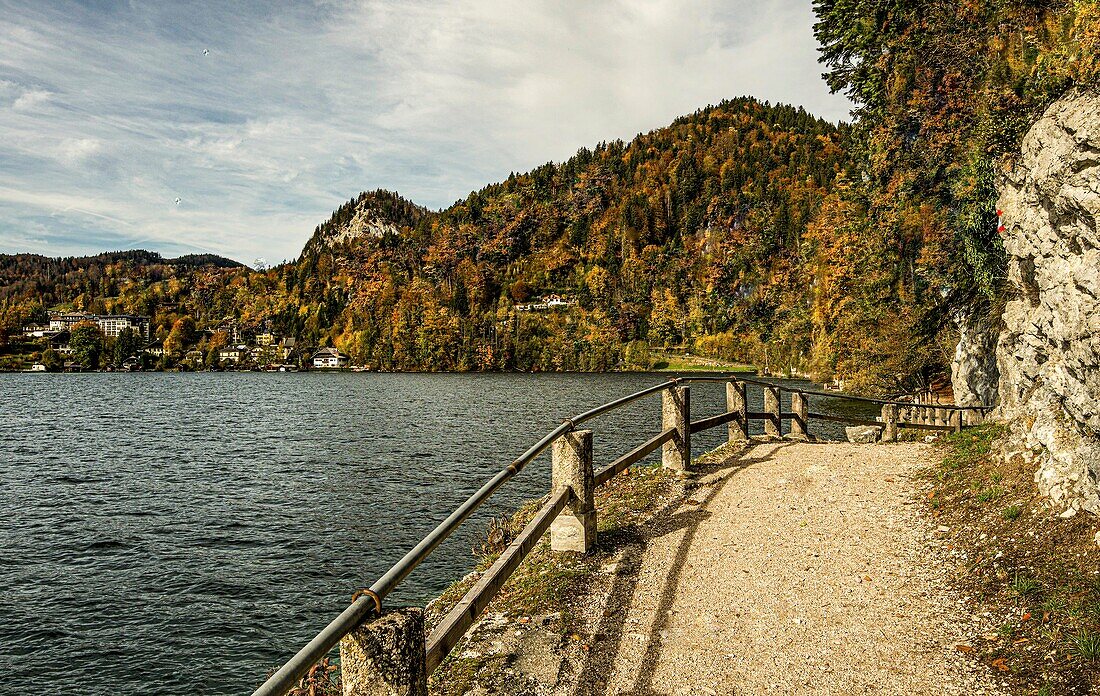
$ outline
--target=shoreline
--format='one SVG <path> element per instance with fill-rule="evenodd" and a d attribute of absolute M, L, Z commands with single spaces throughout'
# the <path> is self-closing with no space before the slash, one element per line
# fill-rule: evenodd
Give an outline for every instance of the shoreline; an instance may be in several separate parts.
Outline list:
<path fill-rule="evenodd" d="M 160 370 L 90 369 L 77 371 L 9 370 L 0 370 L 0 374 L 261 374 L 282 374 L 323 373 L 327 374 L 342 373 L 445 375 L 549 375 L 558 374 L 567 375 L 642 374 L 672 374 L 688 372 L 727 374 L 760 374 L 754 365 L 730 363 L 725 365 L 706 365 L 702 364 L 695 366 L 675 365 L 643 369 L 593 371 L 569 370 L 541 371 L 506 370 L 444 370 L 436 371 L 414 370 L 390 370 L 339 368 L 317 368 L 290 370 L 270 370 L 260 369 L 238 370 L 182 370 L 174 369 Z M 801 375 L 772 374 L 768 376 L 778 379 L 809 379 Z"/>

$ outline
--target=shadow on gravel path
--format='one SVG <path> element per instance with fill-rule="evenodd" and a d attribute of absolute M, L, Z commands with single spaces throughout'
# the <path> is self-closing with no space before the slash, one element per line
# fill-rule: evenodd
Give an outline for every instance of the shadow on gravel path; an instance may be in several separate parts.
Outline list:
<path fill-rule="evenodd" d="M 608 550 L 622 548 L 611 590 L 594 634 L 596 638 L 576 682 L 575 696 L 604 696 L 608 693 L 609 679 L 625 639 L 629 639 L 627 632 L 627 611 L 633 600 L 642 574 L 642 560 L 652 541 L 680 531 L 684 531 L 657 602 L 656 618 L 648 633 L 642 664 L 632 689 L 621 693 L 636 696 L 653 696 L 652 679 L 663 645 L 663 633 L 668 623 L 668 614 L 679 588 L 682 572 L 699 526 L 712 515 L 705 507 L 722 489 L 733 475 L 744 468 L 773 460 L 779 450 L 792 443 L 751 443 L 716 463 L 702 464 L 693 472 L 694 490 L 689 488 L 684 498 L 672 501 L 641 527 L 609 533 L 599 539 L 598 544 Z"/>

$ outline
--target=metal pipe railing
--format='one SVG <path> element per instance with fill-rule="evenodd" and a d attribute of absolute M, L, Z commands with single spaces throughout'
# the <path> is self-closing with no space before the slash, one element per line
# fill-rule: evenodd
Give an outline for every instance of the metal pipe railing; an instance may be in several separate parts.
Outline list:
<path fill-rule="evenodd" d="M 281 696 L 296 684 L 308 670 L 334 647 L 344 635 L 354 629 L 373 612 L 377 613 L 383 600 L 438 546 L 505 482 L 511 478 L 562 434 L 571 431 L 573 427 L 568 421 L 553 430 L 486 483 L 425 537 L 370 587 L 366 596 L 357 599 L 308 644 L 297 653 L 258 689 L 254 692 L 254 696 Z"/>
<path fill-rule="evenodd" d="M 783 391 L 830 398 L 835 399 L 857 401 L 882 405 L 919 406 L 949 410 L 974 410 L 983 412 L 993 410 L 993 406 L 969 406 L 930 404 L 911 401 L 904 401 L 872 398 L 834 392 L 828 392 L 798 388 L 770 382 L 745 378 L 736 373 L 732 373 L 724 376 L 689 376 L 677 378 L 676 382 L 728 382 L 732 380 L 763 387 L 780 387 Z"/>
<path fill-rule="evenodd" d="M 530 447 L 471 496 L 393 566 L 366 591 L 278 670 L 254 692 L 252 696 L 281 696 L 289 690 L 349 632 L 381 608 L 381 603 L 415 568 L 504 483 L 520 472 L 526 465 L 549 447 L 555 439 L 574 430 L 579 424 L 644 397 L 676 386 L 680 380 L 672 379 L 667 382 L 634 393 L 569 418 Z"/>
<path fill-rule="evenodd" d="M 461 638 L 532 549 L 573 496 L 573 489 L 566 488 L 548 500 L 524 529 L 456 605 L 448 613 L 427 639 L 426 650 L 426 672 L 430 675 Z"/>
<path fill-rule="evenodd" d="M 666 390 L 675 386 L 680 382 L 685 380 L 678 378 L 673 378 L 667 382 L 651 387 L 602 405 L 569 419 L 573 424 L 579 424 L 607 412 L 648 395 Z"/>

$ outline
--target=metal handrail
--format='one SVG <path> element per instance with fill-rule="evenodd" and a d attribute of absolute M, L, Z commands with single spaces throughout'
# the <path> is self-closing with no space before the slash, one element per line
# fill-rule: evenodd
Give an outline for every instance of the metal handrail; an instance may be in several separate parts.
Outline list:
<path fill-rule="evenodd" d="M 547 500 L 525 528 L 443 619 L 427 639 L 425 662 L 425 671 L 430 675 L 449 652 L 459 641 L 534 546 L 574 495 L 572 488 L 565 488 Z"/>
<path fill-rule="evenodd" d="M 253 692 L 253 696 L 282 696 L 290 689 L 349 632 L 368 618 L 379 613 L 382 601 L 438 546 L 504 483 L 520 472 L 526 465 L 549 447 L 557 438 L 574 430 L 584 422 L 646 396 L 672 388 L 683 380 L 674 378 L 664 383 L 650 387 L 594 408 L 572 417 L 547 434 L 481 487 L 391 568 L 258 688 Z"/>
<path fill-rule="evenodd" d="M 871 403 L 882 405 L 894 405 L 914 407 L 939 408 L 946 410 L 974 410 L 983 412 L 993 410 L 994 406 L 964 406 L 881 399 L 853 395 L 835 392 L 827 392 L 800 388 L 742 377 L 739 373 L 732 373 L 722 376 L 689 376 L 677 378 L 677 382 L 727 382 L 734 380 L 757 386 L 781 388 L 783 391 L 830 398 Z"/>

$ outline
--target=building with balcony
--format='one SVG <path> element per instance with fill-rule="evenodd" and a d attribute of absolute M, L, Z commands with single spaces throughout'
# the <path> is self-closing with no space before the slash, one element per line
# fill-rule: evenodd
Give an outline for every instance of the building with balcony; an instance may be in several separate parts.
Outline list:
<path fill-rule="evenodd" d="M 349 363 L 349 356 L 334 348 L 322 348 L 313 354 L 312 359 L 313 367 L 317 369 L 333 369 L 347 367 Z"/>

